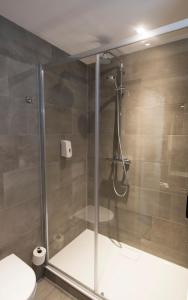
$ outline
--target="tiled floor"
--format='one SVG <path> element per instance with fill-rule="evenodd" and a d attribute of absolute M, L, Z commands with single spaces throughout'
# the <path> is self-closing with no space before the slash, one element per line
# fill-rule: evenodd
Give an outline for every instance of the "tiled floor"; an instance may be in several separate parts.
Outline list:
<path fill-rule="evenodd" d="M 49 281 L 46 279 L 42 279 L 39 283 L 38 281 L 36 294 L 34 300 L 78 300 L 70 295 L 66 292 L 58 288 Z"/>

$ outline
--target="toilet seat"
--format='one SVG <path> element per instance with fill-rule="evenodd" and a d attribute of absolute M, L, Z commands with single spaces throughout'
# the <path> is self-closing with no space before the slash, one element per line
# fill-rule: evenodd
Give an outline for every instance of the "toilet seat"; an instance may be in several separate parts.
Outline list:
<path fill-rule="evenodd" d="M 11 254 L 5 258 L 0 261 L 0 299 L 3 300 L 31 300 L 34 295 L 36 287 L 36 277 L 34 272 L 31 267 L 30 267 L 15 255 Z"/>

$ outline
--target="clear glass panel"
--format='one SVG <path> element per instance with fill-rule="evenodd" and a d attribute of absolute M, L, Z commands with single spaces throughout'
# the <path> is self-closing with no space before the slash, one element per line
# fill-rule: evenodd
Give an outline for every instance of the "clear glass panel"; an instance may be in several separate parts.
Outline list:
<path fill-rule="evenodd" d="M 112 51 L 101 56 L 100 156 L 99 238 L 98 277 L 98 292 L 111 300 L 123 299 L 166 300 L 186 299 L 188 284 L 188 222 L 186 216 L 187 193 L 188 183 L 188 86 L 187 82 L 188 74 L 188 38 L 187 29 L 175 33 L 149 40 L 145 40 L 138 44 Z"/>
<path fill-rule="evenodd" d="M 94 287 L 94 232 L 88 230 L 88 216 L 94 224 L 93 216 L 88 215 L 88 197 L 87 193 L 88 161 L 90 162 L 92 155 L 88 157 L 88 142 L 89 136 L 88 125 L 88 70 L 87 65 L 77 61 L 75 62 L 69 62 L 52 67 L 46 67 L 44 74 L 45 97 L 46 149 L 47 200 L 48 214 L 49 263 L 91 289 Z M 71 141 L 72 149 L 72 157 L 67 158 L 61 155 L 61 141 Z"/>
<path fill-rule="evenodd" d="M 96 189 L 95 172 L 96 154 L 95 150 L 96 84 L 96 57 L 91 57 L 79 62 L 66 63 L 45 69 L 46 149 L 47 199 L 49 217 L 48 224 L 49 249 L 50 263 L 60 270 L 99 294 L 110 300 L 124 299 L 165 300 L 185 300 L 187 292 L 188 264 L 188 222 L 186 216 L 188 173 L 188 124 L 188 104 L 187 100 L 188 88 L 187 82 L 188 74 L 188 38 L 186 29 L 115 50 L 100 56 L 100 111 L 99 120 L 100 131 L 99 140 L 100 144 L 99 155 L 99 200 L 95 194 Z M 60 143 L 62 139 L 72 141 L 73 157 L 65 159 L 60 156 Z M 99 210 L 96 216 L 98 203 Z"/>

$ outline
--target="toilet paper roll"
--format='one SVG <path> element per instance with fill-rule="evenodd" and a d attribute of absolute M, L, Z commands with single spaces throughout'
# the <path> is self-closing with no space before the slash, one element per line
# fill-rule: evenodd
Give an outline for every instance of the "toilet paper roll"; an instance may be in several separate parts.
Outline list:
<path fill-rule="evenodd" d="M 45 248 L 40 246 L 41 247 L 37 247 L 33 250 L 33 254 L 32 261 L 34 265 L 38 266 L 42 265 L 45 261 L 46 254 L 46 250 Z"/>

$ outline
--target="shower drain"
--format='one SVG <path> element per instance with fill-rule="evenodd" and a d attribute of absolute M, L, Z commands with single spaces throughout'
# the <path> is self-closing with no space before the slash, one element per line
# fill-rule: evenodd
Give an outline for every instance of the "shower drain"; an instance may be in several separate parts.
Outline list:
<path fill-rule="evenodd" d="M 104 292 L 99 293 L 102 294 L 100 295 L 104 297 Z"/>

